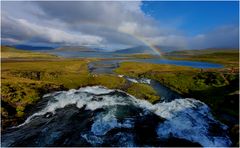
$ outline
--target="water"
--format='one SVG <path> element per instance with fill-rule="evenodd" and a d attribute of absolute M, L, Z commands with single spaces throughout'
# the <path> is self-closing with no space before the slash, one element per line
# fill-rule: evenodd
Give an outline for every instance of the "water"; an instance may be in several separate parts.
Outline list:
<path fill-rule="evenodd" d="M 187 61 L 181 60 L 173 60 L 158 58 L 153 58 L 151 59 L 136 59 L 120 60 L 102 61 L 102 64 L 111 62 L 112 63 L 118 63 L 128 61 L 140 62 L 158 64 L 167 64 L 183 66 L 187 66 L 195 68 L 200 68 L 204 69 L 209 68 L 222 68 L 223 66 L 224 65 L 212 63 L 206 62 Z M 84 58 L 124 58 L 124 57 L 124 55 L 120 55 L 122 56 L 109 52 L 91 52 L 73 51 L 54 51 L 50 50 L 49 53 L 64 57 L 69 58 L 79 58 L 77 57 Z M 130 57 L 125 57 L 125 58 L 129 58 Z"/>
<path fill-rule="evenodd" d="M 90 71 L 92 71 L 95 73 L 114 73 L 112 72 L 115 68 L 119 67 L 119 63 L 124 62 L 139 62 L 144 63 L 161 64 L 166 64 L 182 66 L 188 66 L 194 68 L 199 68 L 203 69 L 212 68 L 220 68 L 224 67 L 220 64 L 217 64 L 205 62 L 186 61 L 176 60 L 158 59 L 129 59 L 127 60 L 120 59 L 116 60 L 105 60 L 93 62 L 92 61 L 89 65 Z"/>
<path fill-rule="evenodd" d="M 84 87 L 76 90 L 63 91 L 47 94 L 43 98 L 37 105 L 33 114 L 20 126 L 3 131 L 2 136 L 2 146 L 206 146 L 230 146 L 231 142 L 227 134 L 227 127 L 214 119 L 207 105 L 197 100 L 188 98 L 182 99 L 174 99 L 170 101 L 165 101 L 154 104 L 154 105 L 144 100 L 140 100 L 122 91 L 118 90 L 108 89 L 100 86 Z"/>
<path fill-rule="evenodd" d="M 131 83 L 143 83 L 152 86 L 161 97 L 161 101 L 155 104 L 152 104 L 146 101 L 138 99 L 122 91 L 109 89 L 99 86 L 81 88 L 77 90 L 61 91 L 45 95 L 33 110 L 33 114 L 27 118 L 25 122 L 17 127 L 10 128 L 2 132 L 2 146 L 82 146 L 168 146 L 230 146 L 231 142 L 228 136 L 227 127 L 214 119 L 207 105 L 195 99 L 183 98 L 175 92 L 153 80 L 142 78 L 138 79 L 120 75 L 117 76 L 123 77 Z M 118 67 L 120 62 L 131 60 L 109 60 L 107 61 L 93 62 L 88 65 L 90 72 L 95 73 L 107 73 L 114 74 L 113 70 Z M 130 61 L 145 62 L 162 62 L 166 64 L 183 64 L 191 66 L 197 66 L 213 69 L 214 65 L 203 64 L 204 62 L 188 62 L 173 63 L 178 61 L 158 59 L 134 59 Z M 89 55 L 89 51 L 85 54 Z"/>
<path fill-rule="evenodd" d="M 134 60 L 132 61 L 141 62 L 147 63 L 160 64 L 167 64 L 176 65 L 183 66 L 187 66 L 195 68 L 207 69 L 208 68 L 220 68 L 224 67 L 220 64 L 211 63 L 207 62 L 200 62 L 192 61 L 176 60 L 160 59 L 136 59 L 138 60 Z"/>
<path fill-rule="evenodd" d="M 88 64 L 88 68 L 91 73 L 98 74 L 114 74 L 113 70 L 119 67 L 119 62 L 121 61 L 117 60 L 105 60 L 101 61 L 91 62 Z"/>
<path fill-rule="evenodd" d="M 122 75 L 118 75 L 119 77 L 123 77 L 124 78 L 128 81 L 132 83 L 139 83 L 146 84 L 152 87 L 157 93 L 157 95 L 161 96 L 161 97 L 160 101 L 163 102 L 163 101 L 168 102 L 172 101 L 172 100 L 181 98 L 181 95 L 167 87 L 158 82 L 157 81 L 145 78 L 133 78 L 126 76 Z"/>
<path fill-rule="evenodd" d="M 112 58 L 116 57 L 116 54 L 114 54 L 110 52 L 88 52 L 84 51 L 86 52 L 82 51 L 55 51 L 49 50 L 51 51 L 47 51 L 51 54 L 55 54 L 55 55 L 64 57 L 69 58 Z"/>
<path fill-rule="evenodd" d="M 145 78 L 132 78 L 127 76 L 121 75 L 117 75 L 119 77 L 123 77 L 124 78 L 131 83 L 141 83 L 149 85 L 156 91 L 159 96 L 161 96 L 161 100 L 164 99 L 165 101 L 170 100 L 172 100 L 176 98 L 180 98 L 181 97 L 178 93 L 174 91 L 154 80 L 152 80 Z M 115 60 L 114 61 L 110 60 L 106 60 L 108 61 L 101 61 L 93 62 L 89 63 L 88 67 L 89 71 L 93 74 L 116 74 L 112 71 L 116 68 L 119 67 L 119 61 Z"/>
<path fill-rule="evenodd" d="M 181 98 L 181 95 L 167 87 L 158 82 L 154 80 L 151 80 L 150 85 L 155 90 L 160 97 L 161 95 L 161 100 L 164 100 L 165 102 L 169 102 L 175 99 L 180 98 Z"/>

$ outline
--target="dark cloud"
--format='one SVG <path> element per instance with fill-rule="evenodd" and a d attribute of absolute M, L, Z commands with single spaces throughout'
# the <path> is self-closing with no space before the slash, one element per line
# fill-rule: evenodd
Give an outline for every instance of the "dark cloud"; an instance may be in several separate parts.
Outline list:
<path fill-rule="evenodd" d="M 92 24 L 92 23 L 110 26 L 114 27 L 115 26 L 120 24 L 124 21 L 137 21 L 139 22 L 143 20 L 146 20 L 144 13 L 140 10 L 141 2 L 113 2 L 109 1 L 103 2 L 79 1 L 74 1 L 70 2 L 64 1 L 62 2 L 38 2 L 36 3 L 44 12 L 47 16 L 50 16 L 55 19 L 59 19 L 70 24 L 75 25 L 83 24 L 87 23 Z"/>
<path fill-rule="evenodd" d="M 2 31 L 2 38 L 8 39 L 8 41 L 15 40 L 22 42 L 26 41 L 27 42 L 31 41 L 36 42 L 44 42 L 61 43 L 77 45 L 101 44 L 102 38 L 97 36 L 88 35 L 82 34 L 80 33 L 76 34 L 61 30 L 61 29 L 52 28 L 32 23 L 24 19 L 14 19 L 4 15 L 2 17 L 2 25 L 1 23 Z"/>
<path fill-rule="evenodd" d="M 17 43 L 21 42 L 30 43 L 49 43 L 65 45 L 89 45 L 103 47 L 111 47 L 136 46 L 145 43 L 164 46 L 175 46 L 183 48 L 187 48 L 228 47 L 238 47 L 238 26 L 227 26 L 219 28 L 215 28 L 212 32 L 204 33 L 191 37 L 186 36 L 180 31 L 173 27 L 165 27 L 159 24 L 159 20 L 156 20 L 150 16 L 145 14 L 141 9 L 142 3 L 138 1 L 130 2 L 119 2 L 103 1 L 99 2 L 83 1 L 63 1 L 59 2 L 49 1 L 38 2 L 34 1 L 32 2 L 2 2 L 2 22 L 1 26 L 2 30 L 2 41 L 9 43 Z"/>

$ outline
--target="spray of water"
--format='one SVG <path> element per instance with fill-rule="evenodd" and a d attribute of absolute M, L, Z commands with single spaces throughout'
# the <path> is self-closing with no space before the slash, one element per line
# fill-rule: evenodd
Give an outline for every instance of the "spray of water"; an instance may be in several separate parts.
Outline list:
<path fill-rule="evenodd" d="M 145 116 L 150 112 L 160 117 L 165 119 L 164 122 L 159 122 L 158 126 L 155 130 L 159 139 L 167 139 L 173 137 L 184 139 L 201 144 L 203 146 L 228 146 L 232 144 L 226 133 L 227 126 L 226 126 L 215 120 L 210 112 L 210 108 L 204 103 L 194 99 L 184 98 L 186 99 L 176 99 L 170 102 L 161 102 L 154 104 L 152 104 L 144 100 L 140 100 L 119 90 L 113 90 L 105 88 L 101 86 L 94 86 L 92 87 L 87 87 L 74 90 L 64 91 L 45 95 L 44 98 L 50 98 L 46 107 L 30 116 L 23 124 L 18 126 L 19 129 L 25 129 L 29 123 L 33 125 L 39 122 L 40 119 L 45 119 L 45 115 L 50 112 L 53 114 L 57 113 L 57 110 L 62 109 L 71 104 L 75 104 L 79 109 L 85 107 L 85 110 L 89 110 L 94 111 L 98 109 L 105 109 L 108 113 L 96 114 L 92 125 L 90 131 L 81 135 L 84 138 L 91 144 L 95 145 L 97 140 L 101 144 L 106 134 L 113 129 L 122 128 L 133 129 L 136 121 L 134 116 L 126 116 L 122 122 L 117 118 L 122 118 L 123 112 L 126 110 L 117 109 L 117 106 L 124 106 L 129 109 L 132 108 L 141 108 L 142 111 L 139 110 L 140 116 Z M 15 140 L 9 140 L 8 135 L 4 135 L 4 145 L 8 145 L 20 138 L 17 135 Z M 212 131 L 212 128 L 219 130 Z M 129 139 L 128 142 L 135 142 Z M 130 115 L 129 111 L 126 115 Z M 11 132 L 9 137 L 12 137 Z"/>

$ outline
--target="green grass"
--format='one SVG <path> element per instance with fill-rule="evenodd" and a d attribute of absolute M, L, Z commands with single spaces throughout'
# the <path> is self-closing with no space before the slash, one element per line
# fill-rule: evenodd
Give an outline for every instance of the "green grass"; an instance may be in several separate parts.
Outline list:
<path fill-rule="evenodd" d="M 223 112 L 229 115 L 236 117 L 239 115 L 238 110 L 238 100 L 239 86 L 238 84 L 239 80 L 239 76 L 238 72 L 227 71 L 222 69 L 215 69 L 203 70 L 186 67 L 180 66 L 168 65 L 156 64 L 152 64 L 133 62 L 125 62 L 120 64 L 120 67 L 115 70 L 116 73 L 125 75 L 139 78 L 142 77 L 153 79 L 158 81 L 171 89 L 176 91 L 186 97 L 189 97 L 201 100 L 207 104 L 212 108 L 214 115 L 222 121 L 225 119 L 219 114 Z"/>
<path fill-rule="evenodd" d="M 2 101 L 8 104 L 14 108 L 16 108 L 16 116 L 19 117 L 23 117 L 24 115 L 24 111 L 26 106 L 32 105 L 36 103 L 40 98 L 40 97 L 43 93 L 47 93 L 49 92 L 63 89 L 64 88 L 60 85 L 57 85 L 53 83 L 45 82 L 39 82 L 21 81 L 16 81 L 14 82 L 3 82 L 2 84 L 1 93 Z M 4 106 L 5 105 L 1 106 L 4 107 Z"/>
<path fill-rule="evenodd" d="M 50 92 L 95 85 L 101 85 L 109 88 L 118 89 L 125 91 L 139 99 L 143 99 L 153 103 L 160 99 L 155 90 L 146 84 L 138 84 L 134 83 L 130 84 L 123 78 L 118 77 L 114 75 L 106 74 L 93 75 L 89 73 L 87 66 L 89 62 L 99 60 L 97 59 L 60 59 L 54 56 L 45 54 L 19 50 L 7 47 L 2 47 L 2 58 L 12 59 L 16 58 L 25 59 L 34 59 L 31 61 L 24 61 L 15 62 L 6 60 L 1 63 L 1 98 L 2 102 L 1 111 L 3 127 L 6 127 L 18 124 L 26 117 L 26 110 L 35 104 L 40 100 L 42 95 Z M 127 62 L 121 63 L 119 68 L 115 69 L 116 73 L 138 78 L 150 78 L 158 81 L 186 97 L 192 97 L 201 100 L 210 106 L 215 116 L 224 123 L 228 123 L 228 120 L 221 116 L 222 113 L 230 115 L 238 118 L 239 91 L 238 52 L 234 51 L 211 51 L 211 53 L 206 51 L 195 54 L 183 53 L 185 57 L 181 57 L 166 56 L 178 60 L 194 60 L 221 63 L 228 67 L 234 67 L 230 68 L 201 70 L 189 67 L 161 64 L 155 64 L 132 62 Z M 33 61 L 38 58 L 43 58 L 43 61 Z M 146 58 L 145 54 L 137 58 Z"/>
<path fill-rule="evenodd" d="M 16 116 L 20 117 L 24 115 L 24 111 L 25 107 L 36 103 L 44 93 L 52 92 L 53 91 L 65 89 L 76 88 L 80 86 L 80 84 L 86 83 L 86 77 L 88 76 L 87 65 L 87 61 L 71 61 L 53 62 L 43 61 L 41 62 L 2 62 L 2 74 L 1 76 L 2 88 L 1 92 L 2 100 L 8 104 L 16 109 Z"/>
<path fill-rule="evenodd" d="M 110 88 L 115 89 L 119 89 L 123 90 L 140 99 L 144 99 L 153 102 L 159 99 L 155 91 L 150 87 L 144 84 L 142 85 L 137 84 L 129 85 L 124 78 L 117 77 L 116 75 L 104 74 L 94 75 L 90 74 L 87 67 L 88 63 L 92 61 L 96 61 L 97 59 L 56 59 L 41 53 L 28 52 L 7 47 L 2 48 L 3 55 L 10 52 L 13 56 L 4 56 L 6 60 L 1 62 L 1 87 L 2 85 L 1 94 L 1 99 L 3 103 L 1 107 L 4 126 L 10 126 L 14 125 L 19 124 L 17 118 L 21 121 L 26 115 L 26 109 L 32 106 L 38 102 L 41 98 L 43 94 L 49 93 L 54 91 L 72 89 L 76 89 L 80 87 L 96 85 L 101 85 Z M 16 62 L 7 59 L 15 58 L 20 57 L 24 60 Z M 38 57 L 44 57 L 44 59 L 40 61 L 36 61 L 34 60 L 36 56 Z M 29 61 L 26 61 L 23 59 L 34 59 Z M 142 93 L 139 93 L 133 90 L 137 90 Z M 17 54 L 19 56 L 14 56 Z"/>
<path fill-rule="evenodd" d="M 19 58 L 30 59 L 38 58 L 39 59 L 54 59 L 58 58 L 57 56 L 48 54 L 41 53 L 37 52 L 33 52 L 24 50 L 19 50 L 11 47 L 5 46 L 1 46 L 1 58 L 10 58 L 14 59 L 18 58 L 19 60 Z"/>
<path fill-rule="evenodd" d="M 230 49 L 220 50 L 222 49 L 216 50 L 211 49 L 209 50 L 193 50 L 177 51 L 171 52 L 164 56 L 169 59 L 180 60 L 186 60 L 201 61 L 212 62 L 222 64 L 227 67 L 238 67 L 239 63 L 239 50 L 234 49 Z"/>
<path fill-rule="evenodd" d="M 17 62 L 2 62 L 2 73 L 1 77 L 2 83 L 2 89 L 1 91 L 2 101 L 9 106 L 13 108 L 15 113 L 14 117 L 25 117 L 25 109 L 37 103 L 42 95 L 53 91 L 69 89 L 76 89 L 80 87 L 97 85 L 101 85 L 109 88 L 116 89 L 120 89 L 125 91 L 139 99 L 144 99 L 149 101 L 154 102 L 161 99 L 151 87 L 144 84 L 138 84 L 128 85 L 125 79 L 118 77 L 115 75 L 105 74 L 93 75 L 89 73 L 87 66 L 89 59 L 75 60 L 66 60 L 68 59 L 60 61 L 39 61 Z M 4 111 L 3 114 L 6 114 L 7 109 L 4 104 L 2 107 Z"/>
<path fill-rule="evenodd" d="M 115 72 L 121 74 L 127 75 L 135 77 L 139 77 L 140 76 L 144 77 L 144 74 L 149 75 L 146 73 L 152 73 L 159 74 L 163 73 L 165 74 L 171 72 L 188 71 L 190 72 L 195 71 L 199 71 L 199 69 L 195 69 L 190 67 L 178 66 L 163 64 L 151 64 L 147 63 L 133 62 L 124 62 L 120 64 L 120 68 L 115 69 Z"/>
<path fill-rule="evenodd" d="M 133 85 L 132 83 L 128 89 L 127 87 L 127 93 L 128 93 L 138 98 L 146 100 L 152 103 L 154 103 L 159 100 L 160 100 L 160 96 L 158 96 L 156 91 L 151 87 L 145 84 L 133 83 Z"/>
<path fill-rule="evenodd" d="M 192 77 L 194 73 L 200 72 L 200 70 L 189 67 L 160 64 L 141 63 L 137 62 L 123 62 L 125 63 L 121 63 L 119 68 L 115 69 L 116 73 L 125 75 L 133 77 L 141 77 L 150 78 L 161 82 L 178 92 L 181 93 L 186 93 L 188 92 L 188 88 L 192 88 L 193 77 Z"/>

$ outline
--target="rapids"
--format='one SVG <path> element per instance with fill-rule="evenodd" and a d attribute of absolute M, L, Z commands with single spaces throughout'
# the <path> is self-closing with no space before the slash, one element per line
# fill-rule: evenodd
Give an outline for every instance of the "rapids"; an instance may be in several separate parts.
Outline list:
<path fill-rule="evenodd" d="M 120 90 L 108 89 L 101 86 L 94 86 L 81 88 L 77 90 L 73 89 L 68 91 L 61 91 L 44 95 L 42 100 L 37 105 L 32 115 L 28 117 L 24 123 L 16 127 L 10 128 L 2 132 L 2 146 L 174 146 L 196 146 L 202 146 L 206 147 L 213 146 L 230 146 L 231 142 L 227 132 L 227 127 L 213 118 L 210 108 L 204 103 L 194 99 L 188 98 L 184 98 L 174 99 L 170 101 L 162 101 L 155 104 L 152 104 L 144 100 L 140 100 Z M 142 82 L 149 83 L 146 80 Z"/>

